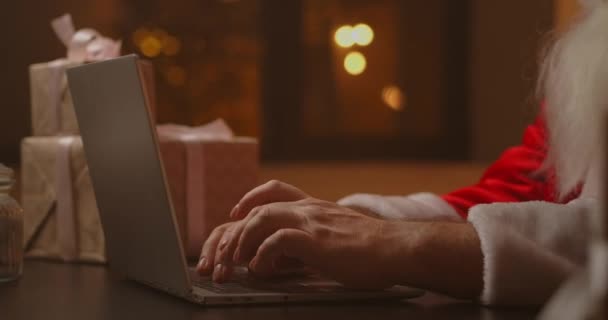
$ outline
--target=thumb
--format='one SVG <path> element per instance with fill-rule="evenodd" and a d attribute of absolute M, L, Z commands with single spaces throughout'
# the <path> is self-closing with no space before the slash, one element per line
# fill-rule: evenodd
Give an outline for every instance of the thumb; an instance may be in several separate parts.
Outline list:
<path fill-rule="evenodd" d="M 265 240 L 260 246 L 254 258 L 249 265 L 250 270 L 256 275 L 266 277 L 279 273 L 276 263 L 282 257 L 286 257 L 298 260 L 308 266 L 314 267 L 317 263 L 314 250 L 314 242 L 310 235 L 303 231 L 295 229 L 280 229 Z"/>

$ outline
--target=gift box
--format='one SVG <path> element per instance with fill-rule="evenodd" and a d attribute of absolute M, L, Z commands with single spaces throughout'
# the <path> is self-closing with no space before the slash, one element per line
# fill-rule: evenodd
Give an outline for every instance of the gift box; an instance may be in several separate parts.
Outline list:
<path fill-rule="evenodd" d="M 105 262 L 105 243 L 94 194 L 80 137 L 74 136 L 62 137 L 35 137 L 25 138 L 22 142 L 22 201 L 24 212 L 24 246 L 26 256 L 49 258 L 70 261 Z"/>
<path fill-rule="evenodd" d="M 65 15 L 52 21 L 52 26 L 56 34 L 67 48 L 67 57 L 48 62 L 34 64 L 29 66 L 32 125 L 33 136 L 49 136 L 61 134 L 72 135 L 79 134 L 77 122 L 70 93 L 67 84 L 65 72 L 67 68 L 94 61 L 99 61 L 116 57 L 120 55 L 121 43 L 101 36 L 97 31 L 90 29 L 82 29 L 75 32 L 70 15 Z M 139 66 L 144 92 L 152 114 L 154 114 L 155 106 L 155 89 L 153 65 L 149 61 L 141 60 Z"/>
<path fill-rule="evenodd" d="M 24 244 L 26 256 L 50 258 L 68 261 L 105 262 L 106 258 L 103 232 L 80 136 L 60 136 L 54 137 L 27 137 L 22 141 L 22 200 L 24 212 Z M 198 257 L 203 243 L 215 227 L 229 221 L 229 212 L 244 195 L 258 184 L 258 146 L 256 138 L 235 137 L 223 121 L 217 121 L 209 125 L 195 128 L 175 125 L 163 125 L 158 128 L 160 148 L 165 173 L 184 248 L 188 257 Z"/>
<path fill-rule="evenodd" d="M 208 125 L 199 127 L 189 127 L 174 125 L 165 125 L 157 126 L 164 169 L 167 177 L 173 205 L 176 214 L 184 248 L 188 257 L 194 258 L 199 256 L 203 243 L 215 227 L 229 221 L 229 214 L 232 209 L 244 195 L 258 184 L 258 144 L 256 139 L 245 137 L 235 137 L 223 121 L 219 120 Z"/>
<path fill-rule="evenodd" d="M 67 80 L 65 74 L 65 70 L 70 67 L 83 64 L 65 59 L 59 59 L 46 63 L 40 63 L 31 65 L 29 69 L 30 77 L 30 88 L 32 128 L 34 136 L 51 136 L 60 134 L 75 135 L 79 134 L 79 130 L 71 96 L 67 84 Z M 140 59 L 139 64 L 140 76 L 142 80 L 144 92 L 152 115 L 154 116 L 155 107 L 154 82 L 154 72 L 153 65 L 148 61 Z"/>

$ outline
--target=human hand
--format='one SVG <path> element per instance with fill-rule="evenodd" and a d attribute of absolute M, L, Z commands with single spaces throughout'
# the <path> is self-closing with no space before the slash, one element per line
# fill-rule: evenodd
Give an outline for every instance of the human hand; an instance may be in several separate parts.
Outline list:
<path fill-rule="evenodd" d="M 204 245 L 198 270 L 202 274 L 213 274 L 214 281 L 226 281 L 231 275 L 231 267 L 236 262 L 246 262 L 253 274 L 264 277 L 282 274 L 286 266 L 305 265 L 352 288 L 379 289 L 396 284 L 412 285 L 462 298 L 474 298 L 479 296 L 483 283 L 481 279 L 483 262 L 479 238 L 470 223 L 390 221 L 376 219 L 333 203 L 312 198 L 296 188 L 279 182 L 273 182 L 250 194 L 263 194 L 262 201 L 253 196 L 243 203 L 243 208 L 252 208 L 242 220 L 228 223 L 216 228 Z M 266 193 L 280 188 L 284 202 L 271 202 L 281 197 L 272 197 Z"/>
<path fill-rule="evenodd" d="M 216 259 L 215 258 L 216 254 L 219 250 L 221 240 L 229 230 L 235 226 L 235 222 L 229 222 L 219 226 L 215 228 L 206 240 L 202 248 L 200 258 L 195 270 L 202 275 L 209 275 L 214 269 Z"/>
<path fill-rule="evenodd" d="M 270 203 L 281 201 L 293 201 L 303 199 L 309 197 L 304 192 L 288 184 L 276 180 L 272 180 L 255 188 L 248 192 L 231 211 L 230 216 L 233 220 L 239 220 L 245 217 L 253 208 Z M 215 279 L 224 274 L 228 275 L 231 271 L 230 266 L 225 263 L 218 265 L 216 257 L 226 245 L 237 227 L 235 222 L 230 222 L 216 227 L 204 243 L 197 268 L 198 273 L 202 275 L 210 275 L 215 269 Z M 281 267 L 282 271 L 298 271 L 302 268 L 301 264 L 294 260 L 290 259 L 281 259 L 278 263 Z"/>
<path fill-rule="evenodd" d="M 233 265 L 223 264 L 217 264 L 214 262 L 219 261 L 217 256 L 225 245 L 227 245 L 220 240 L 225 237 L 228 238 L 230 234 L 232 234 L 236 222 L 229 222 L 215 228 L 203 246 L 196 270 L 200 275 L 211 275 L 213 272 L 215 279 L 230 277 Z M 309 272 L 299 261 L 287 258 L 281 258 L 277 263 L 278 270 L 276 275 L 286 275 L 299 274 Z"/>
<path fill-rule="evenodd" d="M 245 195 L 233 209 L 230 214 L 230 217 L 234 220 L 239 220 L 244 218 L 250 211 L 256 207 L 267 204 L 277 202 L 285 202 L 301 200 L 310 197 L 301 190 L 293 186 L 277 180 L 272 180 L 253 189 Z"/>
<path fill-rule="evenodd" d="M 393 284 L 385 271 L 390 244 L 382 242 L 382 230 L 385 222 L 359 213 L 331 202 L 306 197 L 300 200 L 288 202 L 277 202 L 258 206 L 251 210 L 243 220 L 234 223 L 229 232 L 225 232 L 222 242 L 215 255 L 216 269 L 214 273 L 214 281 L 226 281 L 230 276 L 229 266 L 239 263 L 248 262 L 250 270 L 257 276 L 266 277 L 280 273 L 283 263 L 286 259 L 298 261 L 322 274 L 351 287 L 376 289 L 387 287 Z M 289 190 L 298 190 L 290 186 Z M 305 194 L 301 191 L 294 194 Z"/>

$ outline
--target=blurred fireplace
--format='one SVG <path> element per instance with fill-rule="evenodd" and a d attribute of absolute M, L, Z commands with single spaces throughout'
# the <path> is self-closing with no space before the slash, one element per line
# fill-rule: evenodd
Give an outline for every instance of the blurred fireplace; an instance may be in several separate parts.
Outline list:
<path fill-rule="evenodd" d="M 279 1 L 263 1 L 262 14 L 263 30 L 267 40 L 264 64 L 264 154 L 270 159 L 315 159 L 412 158 L 462 159 L 468 156 L 467 91 L 467 42 L 469 1 L 430 0 L 426 1 L 376 0 L 333 0 Z M 365 29 L 374 36 L 358 44 L 354 38 L 365 36 Z"/>
<path fill-rule="evenodd" d="M 159 121 L 198 125 L 222 116 L 239 134 L 262 137 L 262 154 L 265 160 L 399 158 L 464 159 L 468 154 L 467 93 L 467 29 L 469 1 L 431 0 L 223 0 L 147 1 L 125 1 L 128 19 L 125 42 L 127 49 L 150 57 L 157 67 Z"/>

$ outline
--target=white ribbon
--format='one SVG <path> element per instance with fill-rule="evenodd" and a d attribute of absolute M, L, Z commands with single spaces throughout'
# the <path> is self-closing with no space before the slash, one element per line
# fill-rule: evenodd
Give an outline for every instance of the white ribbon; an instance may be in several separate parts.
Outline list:
<path fill-rule="evenodd" d="M 120 55 L 121 41 L 117 41 L 104 37 L 94 29 L 86 28 L 75 31 L 71 16 L 70 14 L 65 14 L 51 21 L 52 27 L 58 37 L 67 48 L 67 60 L 81 63 L 83 62 L 100 61 L 117 57 Z"/>
<path fill-rule="evenodd" d="M 61 112 L 62 114 L 62 103 L 67 87 L 64 82 L 64 68 L 50 68 L 50 76 L 48 80 L 50 105 L 52 111 L 50 120 L 53 127 L 51 128 L 52 132 L 59 133 L 63 126 Z"/>
<path fill-rule="evenodd" d="M 234 139 L 234 134 L 230 128 L 223 119 L 218 119 L 205 125 L 195 127 L 173 124 L 166 124 L 157 126 L 158 133 L 169 137 L 178 138 L 181 140 L 214 140 L 225 141 Z"/>
<path fill-rule="evenodd" d="M 186 177 L 186 190 L 188 241 L 188 252 L 195 252 L 200 250 L 200 244 L 204 241 L 201 230 L 204 230 L 205 226 L 203 216 L 205 202 L 203 198 L 204 192 L 203 169 L 203 163 L 202 146 L 199 140 L 194 139 L 191 137 L 185 137 L 186 155 L 186 166 L 187 170 Z"/>
<path fill-rule="evenodd" d="M 56 157 L 56 168 L 55 172 L 56 192 L 56 225 L 57 239 L 61 257 L 66 261 L 75 261 L 78 257 L 78 253 L 77 230 L 73 199 L 73 189 L 71 171 L 71 147 L 76 138 L 74 137 L 60 137 Z"/>
<path fill-rule="evenodd" d="M 120 56 L 121 40 L 116 41 L 102 36 L 96 30 L 87 28 L 76 31 L 70 14 L 65 14 L 51 21 L 51 25 L 55 33 L 67 49 L 66 57 L 68 62 L 81 63 L 106 60 Z M 52 111 L 53 132 L 61 132 L 63 125 L 61 121 L 62 117 L 62 103 L 68 93 L 67 82 L 63 68 L 52 68 L 52 73 L 48 83 L 49 87 L 49 95 Z M 51 68 L 54 64 L 61 65 L 65 65 L 66 59 L 59 59 L 50 63 Z"/>
<path fill-rule="evenodd" d="M 157 126 L 159 135 L 185 142 L 186 154 L 186 219 L 188 239 L 186 244 L 188 252 L 197 252 L 204 241 L 202 230 L 206 230 L 205 220 L 203 216 L 203 212 L 205 204 L 203 199 L 205 184 L 203 178 L 203 160 L 202 141 L 224 141 L 233 139 L 234 134 L 222 119 L 217 120 L 204 126 L 193 127 L 171 124 Z"/>

